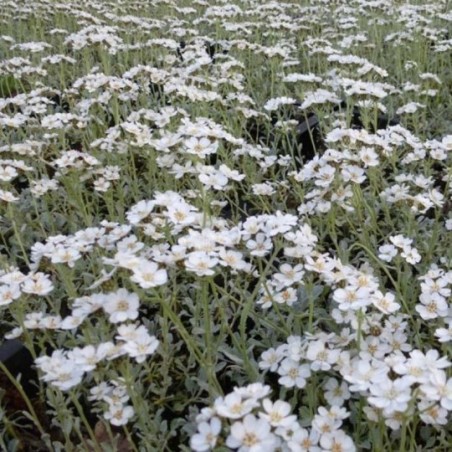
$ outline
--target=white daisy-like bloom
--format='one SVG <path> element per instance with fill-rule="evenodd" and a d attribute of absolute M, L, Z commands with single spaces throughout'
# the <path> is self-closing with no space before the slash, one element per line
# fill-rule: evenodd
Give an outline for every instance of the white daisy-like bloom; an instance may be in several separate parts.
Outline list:
<path fill-rule="evenodd" d="M 344 288 L 339 288 L 334 291 L 333 296 L 333 300 L 337 302 L 339 309 L 344 310 L 357 310 L 367 306 L 371 304 L 371 299 L 370 297 L 371 293 L 369 289 L 365 287 L 357 287 L 353 285 L 349 285 Z"/>
<path fill-rule="evenodd" d="M 190 440 L 190 445 L 191 449 L 197 452 L 203 452 L 211 450 L 216 446 L 219 434 L 221 433 L 221 428 L 222 428 L 220 419 L 216 417 L 212 417 L 209 421 L 199 422 L 197 428 L 197 433 L 192 436 Z"/>
<path fill-rule="evenodd" d="M 221 164 L 219 168 L 220 171 L 229 179 L 240 182 L 242 180 L 246 177 L 246 175 L 240 173 L 236 170 L 234 170 L 230 169 L 227 165 L 223 164 Z"/>
<path fill-rule="evenodd" d="M 408 247 L 412 244 L 413 240 L 409 238 L 405 237 L 401 234 L 397 234 L 399 235 L 391 236 L 389 238 L 393 245 L 400 249 L 404 249 Z"/>
<path fill-rule="evenodd" d="M 437 293 L 430 294 L 425 292 L 420 295 L 419 299 L 420 303 L 415 306 L 415 309 L 424 320 L 429 320 L 434 319 L 438 317 L 446 317 L 449 313 L 449 306 L 446 299 Z"/>
<path fill-rule="evenodd" d="M 295 422 L 296 422 L 296 415 L 290 415 L 292 410 L 290 404 L 284 401 L 280 400 L 273 402 L 267 398 L 262 401 L 262 404 L 264 411 L 258 413 L 259 417 L 266 420 L 273 427 L 284 426 L 288 426 Z"/>
<path fill-rule="evenodd" d="M 441 371 L 435 372 L 430 374 L 430 377 L 428 382 L 421 385 L 420 389 L 427 399 L 433 401 L 437 401 L 440 405 L 442 407 L 449 411 L 452 411 L 452 378 L 447 378 L 447 375 L 445 371 L 439 370 Z"/>
<path fill-rule="evenodd" d="M 315 91 L 306 92 L 304 96 L 304 100 L 301 105 L 299 109 L 305 110 L 314 105 L 319 104 L 323 104 L 328 102 L 337 104 L 341 102 L 341 99 L 334 93 L 325 89 L 319 89 Z"/>
<path fill-rule="evenodd" d="M 435 373 L 445 368 L 450 367 L 451 363 L 444 357 L 439 358 L 439 352 L 436 350 L 428 350 L 426 354 L 423 353 L 419 350 L 412 350 L 410 353 L 410 358 L 405 360 L 401 360 L 393 366 L 393 370 L 400 375 L 404 376 L 413 383 L 428 383 L 431 374 Z"/>
<path fill-rule="evenodd" d="M 293 434 L 291 438 L 287 440 L 287 446 L 291 452 L 321 452 L 321 448 L 317 446 L 320 438 L 320 434 L 314 429 L 308 430 L 304 428 L 298 428 Z"/>
<path fill-rule="evenodd" d="M 276 192 L 275 188 L 274 188 L 270 182 L 263 182 L 265 183 L 257 184 L 253 184 L 252 186 L 252 190 L 253 194 L 260 196 L 270 196 Z"/>
<path fill-rule="evenodd" d="M 278 370 L 278 373 L 280 376 L 278 383 L 286 387 L 291 388 L 295 386 L 298 388 L 305 388 L 307 381 L 305 380 L 311 376 L 310 364 L 306 364 L 300 365 L 299 362 L 287 358 L 282 361 Z"/>
<path fill-rule="evenodd" d="M 214 267 L 219 263 L 219 259 L 210 255 L 206 252 L 202 251 L 195 251 L 187 254 L 185 261 L 185 266 L 187 270 L 194 273 L 198 276 L 209 276 L 215 273 Z"/>
<path fill-rule="evenodd" d="M 398 252 L 396 247 L 394 245 L 390 244 L 385 244 L 387 245 L 383 245 L 378 248 L 379 253 L 378 255 L 379 259 L 384 261 L 387 262 L 391 262 L 393 258 L 397 255 Z"/>
<path fill-rule="evenodd" d="M 21 296 L 21 292 L 19 284 L 7 284 L 0 286 L 0 306 L 8 305 L 10 304 Z"/>
<path fill-rule="evenodd" d="M 346 374 L 342 374 L 345 380 L 350 383 L 349 390 L 353 392 L 359 392 L 368 391 L 370 387 L 382 381 L 387 379 L 387 375 L 389 371 L 389 366 L 384 362 L 376 360 L 372 360 L 369 355 L 366 359 L 356 358 L 351 361 Z"/>
<path fill-rule="evenodd" d="M 418 402 L 417 406 L 420 413 L 419 415 L 421 419 L 424 423 L 439 426 L 448 424 L 448 410 L 447 410 L 436 403 L 428 400 L 423 399 Z"/>
<path fill-rule="evenodd" d="M 346 182 L 350 181 L 359 184 L 363 183 L 366 179 L 365 170 L 356 165 L 344 165 L 341 170 L 341 174 L 343 178 Z"/>
<path fill-rule="evenodd" d="M 291 105 L 297 103 L 296 99 L 289 97 L 277 97 L 279 98 L 275 98 L 268 100 L 264 106 L 265 111 L 274 111 L 278 109 L 281 105 Z"/>
<path fill-rule="evenodd" d="M 356 447 L 353 442 L 352 438 L 345 434 L 345 432 L 341 430 L 338 430 L 333 432 L 323 434 L 320 438 L 320 444 L 324 452 L 356 452 Z"/>
<path fill-rule="evenodd" d="M 127 320 L 135 320 L 138 316 L 138 311 L 140 304 L 139 299 L 137 294 L 129 292 L 126 289 L 122 288 L 117 291 L 106 294 L 102 307 L 105 313 L 109 314 L 109 321 L 112 323 L 116 323 L 123 322 Z"/>
<path fill-rule="evenodd" d="M 191 137 L 184 142 L 184 151 L 188 154 L 196 155 L 199 157 L 203 158 L 209 155 L 216 153 L 219 145 L 217 141 L 212 142 L 209 138 L 203 137 L 198 138 L 194 137 Z"/>
<path fill-rule="evenodd" d="M 391 381 L 389 378 L 383 379 L 377 384 L 373 384 L 369 388 L 371 395 L 368 399 L 370 404 L 382 410 L 389 415 L 400 410 L 402 412 L 407 410 L 409 401 L 410 401 L 412 396 L 410 379 L 401 377 Z"/>
<path fill-rule="evenodd" d="M 146 259 L 139 259 L 139 265 L 133 268 L 133 275 L 130 279 L 138 284 L 145 289 L 151 288 L 163 285 L 167 282 L 168 278 L 167 271 L 164 269 L 160 269 L 158 265 L 154 262 L 150 261 Z"/>
<path fill-rule="evenodd" d="M 325 389 L 324 396 L 327 402 L 332 406 L 337 406 L 339 407 L 343 405 L 345 400 L 350 399 L 351 395 L 348 389 L 348 385 L 344 381 L 339 385 L 337 379 L 333 378 L 329 378 L 323 387 Z"/>
<path fill-rule="evenodd" d="M 340 353 L 340 350 L 331 350 L 327 348 L 325 342 L 321 340 L 311 341 L 308 346 L 306 353 L 306 358 L 311 361 L 310 367 L 314 371 L 323 370 L 327 370 L 331 369 L 332 365 L 336 363 Z"/>
<path fill-rule="evenodd" d="M 43 373 L 42 379 L 63 391 L 68 390 L 77 385 L 81 382 L 85 372 L 73 359 L 69 358 L 65 352 L 57 349 L 53 352 L 51 356 L 43 356 L 35 359 L 35 364 Z"/>
<path fill-rule="evenodd" d="M 155 337 L 148 334 L 144 335 L 144 334 L 134 340 L 130 340 L 121 345 L 122 351 L 137 361 L 137 363 L 142 363 L 147 357 L 155 352 L 159 345 L 159 341 Z"/>
<path fill-rule="evenodd" d="M 274 373 L 277 369 L 279 364 L 285 356 L 284 352 L 279 348 L 273 349 L 275 348 L 270 348 L 261 354 L 261 359 L 259 362 L 259 368 L 263 370 L 268 370 Z"/>
<path fill-rule="evenodd" d="M 402 252 L 401 253 L 401 257 L 405 259 L 410 264 L 414 265 L 420 262 L 422 258 L 417 249 L 413 247 L 409 246 L 405 247 L 404 247 Z"/>
<path fill-rule="evenodd" d="M 337 418 L 324 407 L 319 407 L 318 412 L 314 417 L 312 421 L 312 429 L 319 433 L 322 436 L 329 433 L 335 432 L 341 427 L 342 423 L 342 419 Z"/>
<path fill-rule="evenodd" d="M 397 109 L 396 114 L 398 115 L 407 114 L 411 114 L 415 113 L 418 109 L 422 109 L 426 108 L 426 105 L 416 102 L 410 102 L 401 107 Z"/>
<path fill-rule="evenodd" d="M 233 391 L 246 399 L 249 398 L 256 400 L 261 399 L 269 395 L 271 391 L 270 386 L 264 385 L 260 382 L 256 382 L 248 385 L 244 387 L 235 387 Z"/>
<path fill-rule="evenodd" d="M 29 274 L 21 285 L 22 292 L 43 296 L 49 294 L 54 288 L 54 286 L 50 279 L 49 275 L 39 272 Z"/>
<path fill-rule="evenodd" d="M 197 219 L 197 215 L 195 212 L 197 209 L 189 204 L 184 202 L 179 202 L 168 206 L 167 211 L 164 215 L 173 223 L 176 225 L 181 225 L 186 226 L 195 223 Z"/>
<path fill-rule="evenodd" d="M 246 262 L 243 258 L 243 254 L 239 251 L 229 250 L 223 248 L 218 252 L 219 262 L 221 266 L 230 267 L 235 270 L 249 271 L 251 267 L 250 264 Z"/>
<path fill-rule="evenodd" d="M 281 291 L 278 291 L 274 293 L 272 297 L 273 297 L 274 302 L 280 304 L 285 304 L 289 306 L 291 306 L 297 301 L 298 297 L 298 295 L 296 289 L 291 287 L 288 287 Z"/>
<path fill-rule="evenodd" d="M 64 245 L 59 245 L 55 247 L 55 248 L 51 256 L 52 263 L 62 263 L 66 264 L 70 267 L 74 267 L 76 261 L 82 257 L 79 251 L 73 247 L 68 247 Z"/>
<path fill-rule="evenodd" d="M 282 81 L 288 83 L 292 83 L 301 81 L 304 82 L 308 82 L 312 83 L 315 82 L 320 83 L 322 82 L 322 78 L 312 73 L 306 74 L 296 73 L 292 73 L 283 77 Z"/>
<path fill-rule="evenodd" d="M 139 224 L 142 220 L 146 218 L 153 210 L 155 205 L 155 201 L 142 200 L 131 208 L 127 213 L 126 217 L 130 224 L 135 225 Z"/>
<path fill-rule="evenodd" d="M 294 266 L 286 263 L 280 266 L 279 271 L 281 272 L 273 274 L 273 278 L 278 284 L 281 288 L 290 286 L 296 284 L 301 284 L 304 273 L 302 264 L 298 264 Z"/>
<path fill-rule="evenodd" d="M 4 337 L 6 340 L 10 340 L 19 338 L 23 333 L 23 328 L 21 327 L 16 327 L 7 333 L 5 333 Z"/>
<path fill-rule="evenodd" d="M 271 425 L 264 419 L 258 419 L 252 413 L 245 416 L 243 421 L 234 422 L 231 427 L 230 433 L 226 440 L 226 445 L 231 448 L 238 449 L 242 452 L 251 451 L 265 451 L 271 452 L 275 451 L 279 444 L 278 438 L 271 431 Z"/>
<path fill-rule="evenodd" d="M 388 292 L 384 295 L 381 291 L 377 291 L 372 294 L 371 298 L 373 305 L 379 310 L 385 314 L 391 314 L 399 310 L 401 306 L 399 303 L 395 302 L 395 297 L 393 293 Z"/>
<path fill-rule="evenodd" d="M 224 190 L 228 183 L 228 179 L 223 172 L 217 170 L 213 167 L 209 166 L 206 166 L 198 168 L 199 172 L 198 178 L 201 183 L 208 189 L 213 188 L 217 190 Z"/>
<path fill-rule="evenodd" d="M 452 320 L 449 320 L 446 325 L 447 325 L 447 328 L 437 328 L 435 332 L 435 336 L 437 337 L 439 342 L 444 343 L 448 342 L 452 342 Z"/>
<path fill-rule="evenodd" d="M 113 426 L 119 426 L 126 425 L 135 414 L 133 407 L 129 405 L 117 404 L 110 404 L 108 410 L 104 414 L 104 418 L 110 422 Z"/>
<path fill-rule="evenodd" d="M 246 246 L 250 251 L 250 255 L 255 256 L 262 257 L 270 253 L 273 247 L 273 243 L 271 239 L 267 235 L 263 233 L 259 233 L 255 235 L 255 239 L 250 239 L 246 242 Z"/>
<path fill-rule="evenodd" d="M 233 392 L 223 397 L 217 398 L 214 403 L 214 409 L 218 416 L 227 418 L 232 419 L 237 419 L 241 418 L 250 412 L 259 405 L 257 401 L 253 398 L 245 398 L 237 392 Z"/>
<path fill-rule="evenodd" d="M 95 369 L 97 364 L 102 358 L 102 357 L 97 354 L 97 349 L 92 345 L 88 345 L 82 348 L 78 347 L 74 348 L 68 352 L 68 357 L 74 360 L 75 363 L 80 366 L 83 371 L 88 372 Z"/>

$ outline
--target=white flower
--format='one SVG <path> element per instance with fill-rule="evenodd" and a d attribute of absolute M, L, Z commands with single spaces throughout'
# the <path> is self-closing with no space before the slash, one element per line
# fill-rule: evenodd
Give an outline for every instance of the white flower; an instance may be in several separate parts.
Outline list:
<path fill-rule="evenodd" d="M 360 184 L 366 179 L 365 172 L 363 169 L 355 165 L 346 165 L 342 167 L 341 172 L 344 181 L 351 181 L 355 183 Z"/>
<path fill-rule="evenodd" d="M 4 338 L 7 340 L 15 339 L 19 337 L 23 334 L 23 328 L 21 327 L 14 327 L 9 333 L 5 333 Z"/>
<path fill-rule="evenodd" d="M 139 299 L 137 294 L 128 292 L 126 289 L 121 288 L 117 291 L 105 295 L 105 299 L 102 308 L 109 316 L 109 322 L 116 323 L 123 322 L 127 320 L 135 320 L 138 316 L 138 311 L 140 304 Z"/>
<path fill-rule="evenodd" d="M 450 320 L 447 325 L 449 326 L 446 328 L 440 328 L 436 329 L 435 334 L 435 335 L 438 339 L 438 341 L 442 343 L 451 342 L 452 340 L 452 320 Z"/>
<path fill-rule="evenodd" d="M 314 371 L 323 370 L 325 371 L 331 369 L 332 364 L 336 362 L 340 354 L 340 350 L 331 350 L 325 347 L 325 343 L 321 340 L 316 341 L 311 341 L 308 346 L 306 354 L 306 358 L 311 361 L 311 369 Z"/>
<path fill-rule="evenodd" d="M 442 407 L 449 411 L 452 411 L 452 378 L 447 379 L 447 374 L 443 371 L 439 371 L 430 374 L 429 382 L 421 385 L 420 388 L 422 392 L 428 400 L 434 401 L 438 401 Z"/>
<path fill-rule="evenodd" d="M 127 424 L 134 415 L 134 410 L 132 406 L 127 405 L 125 406 L 121 404 L 115 404 L 109 406 L 109 410 L 104 413 L 104 418 L 110 421 L 111 424 L 115 426 L 121 426 Z"/>
<path fill-rule="evenodd" d="M 21 294 L 21 292 L 20 288 L 18 284 L 13 284 L 9 285 L 6 285 L 0 286 L 0 306 L 8 305 L 14 301 L 14 300 L 19 298 Z"/>
<path fill-rule="evenodd" d="M 405 247 L 404 247 L 402 252 L 401 255 L 407 262 L 413 265 L 421 261 L 421 256 L 416 248 L 409 246 Z"/>
<path fill-rule="evenodd" d="M 327 402 L 332 406 L 342 406 L 345 400 L 347 400 L 350 398 L 350 394 L 347 383 L 343 381 L 340 386 L 338 382 L 335 378 L 329 378 L 324 386 L 325 391 L 324 396 Z"/>
<path fill-rule="evenodd" d="M 273 98 L 267 101 L 265 105 L 264 104 L 264 109 L 268 111 L 274 111 L 278 109 L 281 105 L 288 105 L 296 103 L 296 99 L 288 97 L 280 97 L 276 98 Z"/>
<path fill-rule="evenodd" d="M 355 392 L 367 391 L 372 386 L 379 385 L 379 382 L 387 379 L 387 374 L 389 371 L 389 367 L 384 362 L 367 359 L 355 359 L 350 363 L 349 372 L 343 378 L 350 383 L 349 390 Z"/>
<path fill-rule="evenodd" d="M 213 275 L 215 272 L 213 268 L 218 264 L 218 258 L 210 256 L 207 252 L 200 251 L 196 251 L 188 254 L 185 262 L 185 266 L 187 270 L 193 272 L 198 276 L 206 276 Z"/>
<path fill-rule="evenodd" d="M 421 400 L 418 404 L 418 408 L 420 412 L 420 416 L 421 420 L 427 424 L 430 424 L 438 426 L 441 425 L 446 425 L 448 422 L 448 411 L 444 408 L 440 406 L 436 403 L 426 400 Z"/>
<path fill-rule="evenodd" d="M 343 288 L 336 289 L 333 294 L 333 298 L 338 304 L 339 309 L 344 310 L 357 310 L 371 304 L 370 292 L 368 288 L 364 287 L 358 287 L 353 285 L 349 285 L 342 289 Z"/>
<path fill-rule="evenodd" d="M 287 304 L 288 306 L 292 306 L 294 302 L 296 302 L 298 298 L 297 292 L 295 288 L 289 287 L 280 292 L 277 292 L 273 294 L 273 299 L 276 303 L 283 304 Z"/>
<path fill-rule="evenodd" d="M 243 398 L 238 392 L 234 392 L 229 394 L 224 397 L 217 398 L 214 403 L 214 408 L 216 412 L 219 416 L 228 418 L 233 419 L 238 419 L 251 412 L 252 409 L 258 406 L 258 404 L 255 399 L 249 398 Z"/>
<path fill-rule="evenodd" d="M 392 380 L 387 378 L 382 380 L 377 384 L 371 385 L 369 389 L 372 396 L 368 398 L 370 404 L 378 408 L 383 409 L 385 413 L 389 415 L 397 411 L 403 412 L 407 410 L 409 401 L 411 400 L 411 383 L 409 379 L 405 378 L 399 378 Z"/>
<path fill-rule="evenodd" d="M 220 260 L 219 261 L 220 265 L 227 266 L 231 267 L 232 269 L 237 270 L 249 271 L 251 266 L 243 258 L 243 254 L 240 252 L 232 250 L 228 250 L 223 247 L 219 252 L 219 256 Z"/>
<path fill-rule="evenodd" d="M 282 377 L 278 381 L 280 384 L 286 387 L 291 388 L 295 386 L 299 388 L 304 388 L 306 384 L 306 380 L 311 374 L 310 368 L 309 364 L 305 364 L 301 365 L 299 363 L 288 358 L 287 358 L 282 361 L 280 366 L 278 370 L 278 374 Z"/>
<path fill-rule="evenodd" d="M 236 180 L 234 181 L 239 181 L 243 180 L 246 176 L 245 174 L 240 174 L 237 170 L 233 170 L 228 167 L 227 165 L 223 164 L 221 164 L 219 168 L 220 171 L 229 179 Z"/>
<path fill-rule="evenodd" d="M 400 304 L 395 302 L 395 296 L 389 292 L 385 294 L 379 291 L 376 291 L 371 298 L 373 305 L 378 309 L 385 314 L 390 314 L 395 312 L 400 309 Z"/>
<path fill-rule="evenodd" d="M 252 188 L 253 195 L 254 194 L 260 196 L 270 196 L 276 192 L 275 188 L 274 188 L 270 182 L 263 182 L 265 183 L 257 184 L 253 184 L 251 188 Z"/>
<path fill-rule="evenodd" d="M 268 238 L 266 234 L 260 233 L 257 233 L 254 240 L 251 239 L 246 242 L 246 247 L 250 250 L 250 254 L 254 256 L 262 257 L 266 255 L 270 252 L 273 247 L 273 244 L 270 238 Z"/>
<path fill-rule="evenodd" d="M 422 104 L 415 102 L 411 102 L 397 109 L 396 114 L 399 115 L 409 113 L 415 113 L 419 108 L 423 108 L 427 107 L 423 104 Z"/>
<path fill-rule="evenodd" d="M 391 242 L 397 247 L 401 249 L 405 249 L 405 248 L 410 246 L 413 241 L 412 239 L 404 237 L 404 236 L 400 234 L 398 235 L 389 237 Z"/>
<path fill-rule="evenodd" d="M 134 340 L 125 342 L 122 346 L 122 350 L 126 353 L 131 357 L 135 358 L 138 363 L 143 363 L 147 356 L 153 354 L 159 345 L 159 341 L 153 336 L 151 336 L 147 335 L 142 335 Z"/>
<path fill-rule="evenodd" d="M 197 138 L 195 137 L 191 137 L 184 142 L 185 151 L 186 153 L 196 155 L 203 158 L 208 155 L 216 153 L 218 146 L 218 141 L 211 142 L 208 138 L 204 137 Z"/>
<path fill-rule="evenodd" d="M 320 438 L 320 444 L 324 452 L 330 451 L 333 452 L 356 452 L 356 447 L 354 444 L 352 439 L 348 436 L 341 430 L 338 430 L 331 433 L 327 433 L 323 434 Z"/>
<path fill-rule="evenodd" d="M 54 287 L 51 281 L 49 276 L 43 273 L 40 272 L 28 275 L 26 280 L 22 283 L 21 288 L 22 292 L 34 294 L 39 295 L 46 295 L 52 291 Z"/>
<path fill-rule="evenodd" d="M 301 283 L 304 273 L 302 264 L 298 264 L 293 267 L 289 264 L 282 264 L 280 267 L 280 273 L 273 274 L 273 279 L 275 279 L 281 287 L 287 287 L 297 283 Z"/>
<path fill-rule="evenodd" d="M 167 281 L 167 271 L 164 269 L 159 269 L 159 266 L 154 262 L 150 261 L 146 259 L 140 259 L 138 265 L 133 268 L 133 275 L 130 279 L 138 284 L 145 289 L 156 287 L 165 284 Z"/>
<path fill-rule="evenodd" d="M 271 391 L 270 386 L 264 385 L 260 382 L 256 382 L 248 385 L 244 387 L 235 387 L 233 391 L 241 396 L 241 397 L 246 399 L 249 398 L 256 400 L 266 397 Z"/>
<path fill-rule="evenodd" d="M 378 257 L 382 260 L 387 262 L 391 262 L 393 258 L 397 255 L 397 250 L 395 246 L 390 244 L 386 244 L 388 245 L 383 245 L 379 247 L 378 251 L 379 251 Z"/>
<path fill-rule="evenodd" d="M 127 219 L 131 224 L 136 225 L 140 223 L 144 219 L 153 211 L 155 205 L 155 201 L 143 200 L 134 205 L 126 214 Z"/>
<path fill-rule="evenodd" d="M 92 345 L 88 345 L 82 348 L 76 347 L 69 352 L 68 353 L 68 357 L 74 361 L 83 371 L 87 372 L 95 369 L 97 364 L 102 358 L 97 353 L 96 348 Z"/>
<path fill-rule="evenodd" d="M 202 452 L 207 451 L 213 449 L 216 445 L 218 437 L 221 431 L 221 423 L 220 418 L 214 417 L 208 421 L 202 422 L 198 424 L 198 433 L 192 436 L 190 440 L 190 446 L 194 451 L 198 452 Z"/>
<path fill-rule="evenodd" d="M 244 418 L 243 422 L 235 422 L 231 427 L 230 434 L 227 438 L 226 442 L 226 446 L 236 449 L 240 452 L 274 452 L 279 443 L 276 436 L 272 433 L 270 424 L 265 419 L 257 419 L 253 414 L 249 414 Z"/>
<path fill-rule="evenodd" d="M 63 391 L 65 391 L 79 384 L 82 380 L 85 371 L 72 359 L 67 357 L 64 351 L 56 349 L 52 354 L 51 357 L 45 356 L 40 357 L 35 360 L 36 365 L 43 373 L 42 379 Z"/>
<path fill-rule="evenodd" d="M 262 404 L 265 412 L 259 412 L 258 414 L 260 418 L 264 419 L 268 422 L 274 427 L 283 426 L 288 426 L 297 421 L 295 415 L 289 415 L 291 411 L 291 407 L 289 403 L 279 400 L 273 403 L 270 399 L 267 398 L 262 401 Z"/>
<path fill-rule="evenodd" d="M 221 171 L 217 170 L 213 167 L 207 166 L 203 166 L 205 167 L 200 168 L 200 173 L 198 176 L 199 181 L 204 185 L 205 185 L 207 189 L 212 188 L 219 190 L 223 190 L 226 186 L 228 182 L 228 178 Z"/>
<path fill-rule="evenodd" d="M 321 452 L 321 448 L 317 446 L 320 438 L 320 434 L 315 429 L 311 429 L 310 433 L 307 429 L 301 428 L 293 433 L 292 437 L 288 440 L 287 444 L 291 452 Z"/>
<path fill-rule="evenodd" d="M 425 292 L 420 295 L 419 299 L 421 303 L 416 305 L 415 309 L 420 315 L 424 320 L 428 320 L 433 319 L 439 317 L 446 317 L 448 314 L 449 307 L 446 299 L 437 293 L 430 294 Z"/>
<path fill-rule="evenodd" d="M 165 215 L 176 225 L 186 226 L 194 223 L 197 217 L 195 211 L 194 213 L 195 208 L 187 203 L 182 202 L 176 203 L 168 206 L 167 211 Z"/>
<path fill-rule="evenodd" d="M 394 371 L 401 375 L 403 375 L 413 383 L 428 383 L 431 372 L 436 372 L 441 369 L 445 369 L 451 365 L 450 361 L 444 356 L 440 358 L 439 352 L 436 350 L 428 350 L 426 354 L 423 353 L 419 350 L 412 350 L 409 359 L 397 362 L 393 367 Z"/>
<path fill-rule="evenodd" d="M 259 361 L 259 368 L 265 370 L 269 369 L 272 373 L 276 371 L 280 362 L 284 358 L 284 354 L 280 348 L 277 349 L 271 348 L 261 354 L 261 361 Z"/>

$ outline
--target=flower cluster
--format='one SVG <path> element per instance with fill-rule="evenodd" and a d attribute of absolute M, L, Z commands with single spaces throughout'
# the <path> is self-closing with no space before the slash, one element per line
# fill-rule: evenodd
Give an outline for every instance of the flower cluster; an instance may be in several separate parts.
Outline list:
<path fill-rule="evenodd" d="M 212 450 L 221 445 L 225 444 L 228 448 L 242 452 L 251 451 L 276 451 L 281 449 L 295 452 L 324 450 L 333 451 L 355 451 L 356 448 L 352 440 L 341 428 L 343 422 L 350 414 L 344 409 L 334 405 L 329 409 L 320 406 L 317 413 L 312 420 L 312 424 L 309 428 L 294 415 L 290 404 L 282 400 L 272 401 L 269 397 L 270 387 L 257 382 L 244 387 L 236 387 L 233 392 L 216 399 L 212 407 L 204 408 L 196 418 L 197 428 L 197 433 L 192 436 L 190 443 L 192 450 L 200 452 Z"/>
<path fill-rule="evenodd" d="M 446 0 L 421 2 L 345 1 L 276 2 L 272 0 L 110 1 L 61 2 L 0 0 L 0 238 L 0 322 L 4 339 L 20 339 L 33 353 L 43 395 L 56 413 L 35 421 L 47 450 L 96 448 L 96 414 L 123 431 L 139 450 L 175 449 L 189 442 L 194 451 L 226 448 L 243 451 L 334 451 L 404 449 L 418 443 L 423 450 L 451 449 L 451 370 L 449 350 L 452 334 L 450 239 L 452 191 L 450 105 L 450 15 Z M 1 447 L 27 450 L 41 445 L 15 444 L 31 429 L 17 424 L 0 429 Z M 95 402 L 87 420 L 75 400 Z M 112 433 L 108 447 L 122 449 Z M 196 434 L 188 421 L 198 413 Z M 225 391 L 210 408 L 198 409 Z"/>

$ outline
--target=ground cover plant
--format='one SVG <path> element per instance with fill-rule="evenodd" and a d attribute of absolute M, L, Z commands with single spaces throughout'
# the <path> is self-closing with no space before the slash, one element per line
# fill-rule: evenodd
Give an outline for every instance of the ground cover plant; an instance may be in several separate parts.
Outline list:
<path fill-rule="evenodd" d="M 10 451 L 328 451 L 443 451 L 452 450 L 451 295 L 452 277 L 451 258 L 452 42 L 450 1 L 402 2 L 382 0 L 312 1 L 220 0 L 170 1 L 0 1 L 0 330 L 1 350 L 22 350 L 19 358 L 0 361 L 0 448 Z"/>

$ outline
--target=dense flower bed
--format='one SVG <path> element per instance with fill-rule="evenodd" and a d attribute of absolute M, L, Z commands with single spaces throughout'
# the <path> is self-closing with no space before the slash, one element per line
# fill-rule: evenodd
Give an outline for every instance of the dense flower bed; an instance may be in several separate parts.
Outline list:
<path fill-rule="evenodd" d="M 0 364 L 6 383 L 0 395 L 0 444 L 4 450 L 220 450 L 259 451 L 450 450 L 452 398 L 451 215 L 452 86 L 450 25 L 452 17 L 447 0 L 405 3 L 386 1 L 196 1 L 52 2 L 40 1 L 0 2 L 0 128 L 0 314 L 3 342 L 18 338 L 30 352 L 38 377 L 34 395 L 23 388 L 19 374 Z M 12 387 L 22 402 L 11 401 Z"/>

